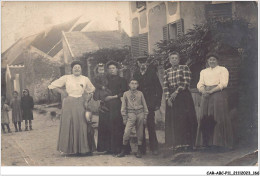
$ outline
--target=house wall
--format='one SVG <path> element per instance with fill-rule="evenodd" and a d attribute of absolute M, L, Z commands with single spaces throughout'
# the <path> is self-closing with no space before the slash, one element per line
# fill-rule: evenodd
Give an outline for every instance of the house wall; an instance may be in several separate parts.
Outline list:
<path fill-rule="evenodd" d="M 27 52 L 27 56 L 25 60 L 25 86 L 30 92 L 31 96 L 33 96 L 35 102 L 38 103 L 46 103 L 50 100 L 52 102 L 58 101 L 60 97 L 54 96 L 49 96 L 48 93 L 48 86 L 51 82 L 60 77 L 60 64 L 52 61 L 48 58 L 45 57 L 34 50 L 30 50 Z"/>
<path fill-rule="evenodd" d="M 205 22 L 205 4 L 208 4 L 212 2 L 195 2 L 189 1 L 191 2 L 180 2 L 180 18 L 182 18 L 184 23 L 184 33 L 185 33 L 189 30 L 187 29 L 192 29 L 194 24 L 200 24 L 204 22 Z"/>

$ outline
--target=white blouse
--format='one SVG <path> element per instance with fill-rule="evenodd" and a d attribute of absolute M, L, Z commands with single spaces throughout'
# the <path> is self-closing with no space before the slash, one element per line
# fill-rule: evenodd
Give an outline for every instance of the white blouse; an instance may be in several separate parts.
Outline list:
<path fill-rule="evenodd" d="M 224 67 L 220 66 L 216 66 L 215 68 L 210 68 L 210 67 L 205 69 L 200 72 L 200 79 L 197 85 L 198 90 L 201 92 L 204 90 L 205 86 L 212 86 L 217 85 L 221 90 L 227 87 L 229 79 L 229 74 L 228 70 Z"/>
<path fill-rule="evenodd" d="M 52 82 L 48 87 L 50 89 L 60 88 L 64 86 L 66 87 L 66 90 L 69 96 L 76 97 L 80 97 L 83 95 L 84 91 L 88 93 L 93 93 L 95 90 L 95 88 L 89 79 L 90 78 L 81 75 L 79 76 L 69 75 L 65 75 Z"/>

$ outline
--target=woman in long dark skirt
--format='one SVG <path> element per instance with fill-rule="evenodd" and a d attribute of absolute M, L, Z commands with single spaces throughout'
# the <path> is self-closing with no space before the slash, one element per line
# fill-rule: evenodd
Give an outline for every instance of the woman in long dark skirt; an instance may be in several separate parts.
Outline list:
<path fill-rule="evenodd" d="M 107 103 L 103 100 L 109 95 L 111 95 L 111 91 L 109 90 L 107 86 L 108 86 L 107 74 L 105 72 L 105 66 L 103 63 L 99 63 L 95 69 L 95 77 L 93 83 L 96 89 L 94 96 L 93 96 L 95 100 L 100 100 L 99 117 L 98 132 L 97 151 L 100 152 L 106 152 L 106 154 L 108 154 L 110 149 L 110 147 L 111 141 L 110 143 L 111 137 L 110 130 L 108 125 L 109 123 L 109 111 Z"/>
<path fill-rule="evenodd" d="M 111 136 L 110 141 L 110 147 L 109 152 L 116 155 L 120 153 L 123 143 L 123 139 L 124 127 L 123 120 L 121 114 L 121 102 L 120 98 L 124 95 L 123 94 L 127 89 L 127 84 L 126 80 L 118 75 L 118 64 L 113 61 L 109 61 L 111 62 L 107 63 L 107 67 L 109 72 L 108 79 L 108 89 L 111 90 L 112 94 L 111 96 L 107 96 L 104 100 L 108 103 L 109 109 L 109 122 L 108 124 L 110 131 Z"/>
<path fill-rule="evenodd" d="M 23 120 L 25 120 L 25 131 L 28 131 L 28 120 L 29 122 L 29 129 L 32 130 L 32 126 L 33 114 L 32 109 L 33 111 L 34 103 L 33 98 L 30 96 L 29 91 L 28 89 L 24 89 L 23 91 L 23 95 L 21 99 L 21 103 L 22 113 Z"/>
<path fill-rule="evenodd" d="M 191 73 L 187 65 L 179 65 L 180 59 L 179 53 L 175 52 L 169 53 L 169 61 L 172 67 L 168 68 L 165 72 L 164 79 L 164 91 L 167 103 L 166 104 L 165 129 L 165 141 L 167 146 L 171 148 L 176 149 L 179 147 L 188 149 L 192 149 L 195 143 L 196 136 L 197 124 L 196 115 L 193 100 L 189 89 L 191 77 Z"/>

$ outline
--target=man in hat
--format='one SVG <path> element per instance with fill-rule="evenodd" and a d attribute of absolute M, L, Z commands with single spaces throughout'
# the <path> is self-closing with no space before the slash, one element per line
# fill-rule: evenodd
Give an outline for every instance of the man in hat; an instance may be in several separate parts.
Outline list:
<path fill-rule="evenodd" d="M 158 77 L 156 73 L 156 67 L 152 65 L 148 65 L 147 61 L 148 57 L 149 56 L 142 56 L 137 58 L 137 63 L 139 68 L 136 70 L 133 76 L 139 83 L 139 87 L 138 89 L 144 94 L 145 100 L 146 100 L 149 113 L 147 117 L 147 125 L 149 136 L 149 143 L 150 149 L 154 155 L 158 155 L 158 143 L 156 135 L 155 126 L 155 111 L 159 109 L 161 105 L 162 93 L 162 88 Z M 146 143 L 145 136 L 144 134 L 143 148 L 142 146 L 143 152 L 144 153 L 146 153 Z"/>

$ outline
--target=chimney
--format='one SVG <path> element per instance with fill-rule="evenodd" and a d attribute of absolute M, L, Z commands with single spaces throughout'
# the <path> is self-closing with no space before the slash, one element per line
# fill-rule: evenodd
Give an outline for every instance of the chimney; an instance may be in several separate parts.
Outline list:
<path fill-rule="evenodd" d="M 118 23 L 118 31 L 121 32 L 122 32 L 121 22 L 121 18 L 119 12 L 117 12 L 118 16 L 117 14 L 116 20 Z"/>

